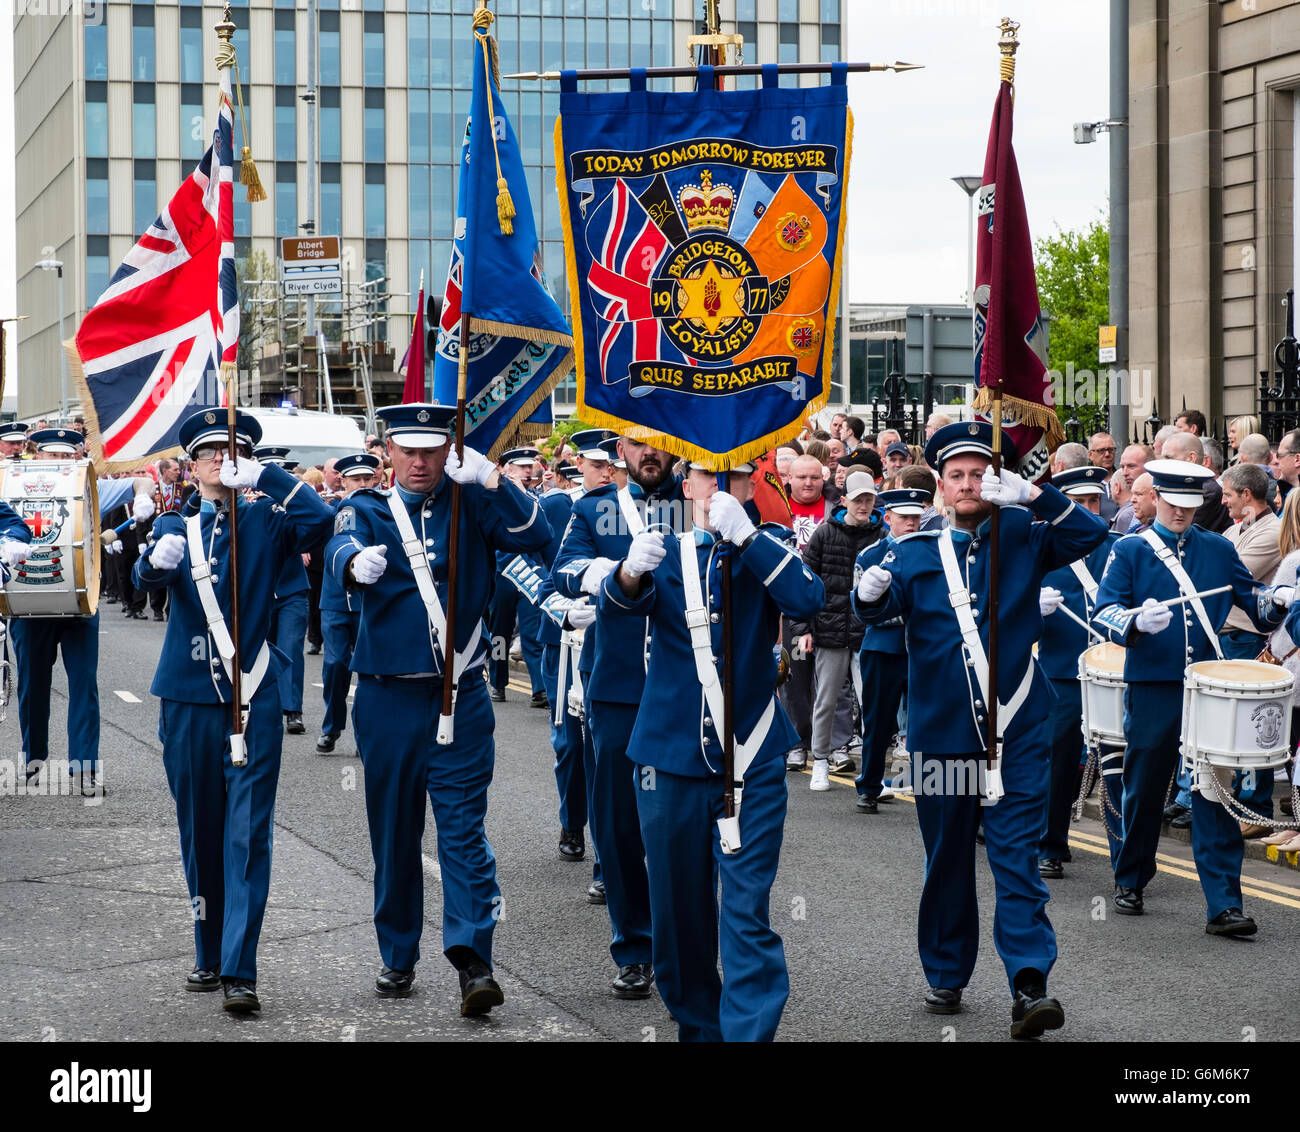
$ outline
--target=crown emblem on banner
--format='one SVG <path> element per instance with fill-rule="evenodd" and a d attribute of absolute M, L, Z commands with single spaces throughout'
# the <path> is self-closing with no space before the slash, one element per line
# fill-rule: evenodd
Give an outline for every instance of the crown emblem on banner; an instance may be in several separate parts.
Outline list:
<path fill-rule="evenodd" d="M 679 201 L 689 231 L 707 228 L 727 229 L 734 204 L 734 193 L 732 188 L 725 184 L 713 187 L 711 172 L 707 169 L 702 172 L 700 185 L 686 185 L 679 194 Z"/>

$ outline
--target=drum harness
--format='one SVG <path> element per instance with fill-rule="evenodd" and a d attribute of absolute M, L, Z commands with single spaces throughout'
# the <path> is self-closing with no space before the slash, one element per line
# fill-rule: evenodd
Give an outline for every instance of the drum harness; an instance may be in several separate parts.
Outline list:
<path fill-rule="evenodd" d="M 207 629 L 215 644 L 223 668 L 229 680 L 235 655 L 235 647 L 215 593 L 211 573 L 210 559 L 204 550 L 200 525 L 200 514 L 196 512 L 185 519 L 190 571 L 207 624 Z M 251 701 L 266 675 L 270 658 L 270 648 L 264 639 L 250 671 L 243 673 L 241 684 L 241 712 L 246 733 Z"/>

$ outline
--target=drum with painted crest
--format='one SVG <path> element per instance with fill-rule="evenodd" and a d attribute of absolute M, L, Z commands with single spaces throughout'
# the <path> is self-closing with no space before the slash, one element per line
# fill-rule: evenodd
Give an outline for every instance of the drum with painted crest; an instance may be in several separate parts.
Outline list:
<path fill-rule="evenodd" d="M 1215 801 L 1222 792 L 1231 792 L 1232 771 L 1269 769 L 1284 766 L 1289 756 L 1293 675 L 1278 666 L 1250 660 L 1212 660 L 1191 664 L 1186 671 L 1181 743 L 1183 765 L 1192 773 L 1192 789 Z"/>
<path fill-rule="evenodd" d="M 90 461 L 12 460 L 0 464 L 0 496 L 28 526 L 33 536 L 27 557 L 15 567 L 0 596 L 0 615 L 7 617 L 91 617 L 97 610 L 100 586 L 100 522 L 95 472 Z"/>
<path fill-rule="evenodd" d="M 1081 688 L 1083 731 L 1087 747 L 1125 746 L 1123 697 L 1125 688 L 1124 669 L 1126 650 L 1121 646 L 1106 642 L 1095 644 L 1080 655 L 1079 664 Z"/>

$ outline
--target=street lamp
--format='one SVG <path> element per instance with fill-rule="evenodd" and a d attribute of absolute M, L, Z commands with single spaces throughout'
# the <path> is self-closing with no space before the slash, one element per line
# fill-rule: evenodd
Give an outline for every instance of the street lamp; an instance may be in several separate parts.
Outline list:
<path fill-rule="evenodd" d="M 974 198 L 982 183 L 982 176 L 957 176 L 950 179 L 966 193 L 969 202 L 968 215 L 968 269 L 967 274 L 968 284 L 967 301 L 969 305 L 974 306 Z"/>
<path fill-rule="evenodd" d="M 68 394 L 68 375 L 66 351 L 63 347 L 64 336 L 63 265 L 62 261 L 51 259 L 45 259 L 37 262 L 34 266 L 45 271 L 55 270 L 58 274 L 59 350 L 62 363 L 62 386 L 61 390 L 62 420 L 65 426 L 68 422 L 69 407 Z"/>

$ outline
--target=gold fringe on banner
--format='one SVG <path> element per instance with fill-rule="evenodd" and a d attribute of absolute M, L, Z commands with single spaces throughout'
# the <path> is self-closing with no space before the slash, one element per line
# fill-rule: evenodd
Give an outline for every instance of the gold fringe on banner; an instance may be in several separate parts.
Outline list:
<path fill-rule="evenodd" d="M 554 426 L 529 424 L 527 419 L 539 406 L 542 402 L 549 398 L 555 387 L 567 377 L 574 365 L 574 356 L 571 350 L 558 365 L 546 382 L 543 388 L 539 390 L 518 410 L 511 425 L 504 430 L 498 440 L 487 453 L 488 458 L 495 461 L 504 453 L 517 445 L 514 439 L 517 433 L 526 428 L 538 427 L 543 429 L 538 438 L 543 438 L 551 433 Z"/>
<path fill-rule="evenodd" d="M 574 344 L 572 336 L 544 329 L 470 317 L 470 329 L 472 333 L 480 333 L 545 342 L 556 345 L 572 348 Z"/>
<path fill-rule="evenodd" d="M 1025 399 L 1007 396 L 1004 390 L 1000 400 L 1001 411 L 1004 422 L 1010 420 L 1017 424 L 1042 429 L 1049 454 L 1066 441 L 1064 428 L 1054 409 Z M 973 404 L 976 412 L 988 414 L 993 410 L 993 388 L 985 386 L 977 391 Z"/>

